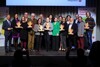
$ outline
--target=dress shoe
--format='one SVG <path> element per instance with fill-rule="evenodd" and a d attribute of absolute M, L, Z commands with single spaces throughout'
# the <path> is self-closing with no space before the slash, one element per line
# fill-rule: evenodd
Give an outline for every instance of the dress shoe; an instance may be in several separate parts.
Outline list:
<path fill-rule="evenodd" d="M 9 50 L 9 52 L 13 52 L 13 50 Z"/>
<path fill-rule="evenodd" d="M 10 51 L 5 51 L 5 53 L 8 53 Z"/>

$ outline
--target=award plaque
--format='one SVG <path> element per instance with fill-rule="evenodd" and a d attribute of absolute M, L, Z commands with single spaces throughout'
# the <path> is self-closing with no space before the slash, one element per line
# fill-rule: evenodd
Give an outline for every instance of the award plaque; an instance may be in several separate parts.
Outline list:
<path fill-rule="evenodd" d="M 22 23 L 18 22 L 15 24 L 17 25 L 16 28 L 22 28 L 21 25 L 21 24 Z"/>
<path fill-rule="evenodd" d="M 32 22 L 30 20 L 28 23 L 28 28 L 32 28 Z"/>
<path fill-rule="evenodd" d="M 61 24 L 60 27 L 60 31 L 63 31 L 64 29 L 64 25 Z"/>
<path fill-rule="evenodd" d="M 21 22 L 19 21 L 15 24 L 18 26 L 15 26 L 16 29 L 19 34 L 20 32 L 23 27 L 21 26 Z"/>
<path fill-rule="evenodd" d="M 41 25 L 39 25 L 39 30 L 37 31 L 44 31 L 43 28 L 43 26 Z"/>
<path fill-rule="evenodd" d="M 73 29 L 69 29 L 68 31 L 70 35 L 73 35 Z"/>
<path fill-rule="evenodd" d="M 85 23 L 85 29 L 89 29 L 89 24 L 87 23 Z"/>
<path fill-rule="evenodd" d="M 50 28 L 50 23 L 46 23 L 46 30 L 49 30 Z"/>

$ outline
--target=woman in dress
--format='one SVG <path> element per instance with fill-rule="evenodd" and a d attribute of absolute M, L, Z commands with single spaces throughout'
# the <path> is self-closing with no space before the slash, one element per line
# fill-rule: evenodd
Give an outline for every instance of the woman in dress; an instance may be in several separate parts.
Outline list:
<path fill-rule="evenodd" d="M 18 14 L 15 14 L 14 18 L 11 23 L 11 25 L 13 29 L 12 34 L 12 44 L 14 44 L 15 50 L 17 49 L 19 42 L 18 44 L 19 33 L 17 29 L 14 27 L 18 25 L 16 25 L 17 23 L 18 22 L 19 22 Z"/>
<path fill-rule="evenodd" d="M 27 48 L 28 34 L 27 27 L 28 27 L 27 22 L 26 22 L 24 17 L 22 17 L 21 22 L 22 29 L 20 33 L 21 43 L 21 48 L 24 50 L 28 49 Z"/>

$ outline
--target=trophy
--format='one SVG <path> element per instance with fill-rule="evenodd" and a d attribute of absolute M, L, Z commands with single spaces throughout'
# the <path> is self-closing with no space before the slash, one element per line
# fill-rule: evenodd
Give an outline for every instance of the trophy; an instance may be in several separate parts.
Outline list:
<path fill-rule="evenodd" d="M 32 28 L 32 22 L 30 20 L 28 23 L 28 28 Z"/>
<path fill-rule="evenodd" d="M 50 28 L 50 23 L 46 23 L 46 30 L 49 30 Z"/>
<path fill-rule="evenodd" d="M 16 28 L 22 28 L 21 25 L 20 21 L 19 21 L 15 24 L 17 25 Z"/>
<path fill-rule="evenodd" d="M 43 28 L 43 26 L 41 25 L 39 25 L 39 30 L 37 31 L 44 31 Z"/>
<path fill-rule="evenodd" d="M 73 29 L 69 29 L 68 31 L 69 33 L 67 34 L 73 35 Z"/>
<path fill-rule="evenodd" d="M 64 29 L 64 25 L 61 24 L 60 27 L 60 31 L 63 31 Z"/>
<path fill-rule="evenodd" d="M 85 23 L 85 27 L 83 28 L 88 29 L 89 29 L 89 24 L 87 23 Z"/>

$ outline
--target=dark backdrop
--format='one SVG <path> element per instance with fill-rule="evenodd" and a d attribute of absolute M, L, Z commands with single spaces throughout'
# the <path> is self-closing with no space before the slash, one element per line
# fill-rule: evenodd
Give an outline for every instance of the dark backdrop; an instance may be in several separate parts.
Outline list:
<path fill-rule="evenodd" d="M 42 7 L 44 6 L 40 7 L 42 6 L 32 6 L 30 7 L 26 6 L 28 7 L 23 6 L 25 7 L 19 6 L 15 7 L 15 6 L 10 7 L 8 6 L 6 7 L 9 7 L 10 12 L 13 16 L 14 13 L 22 13 L 26 11 L 29 12 L 34 12 L 40 14 L 38 13 L 42 13 L 46 15 L 53 14 L 57 14 L 55 13 L 59 14 L 61 12 L 65 13 L 66 12 L 77 12 L 77 8 L 79 7 L 68 7 L 67 6 L 65 7 L 66 6 L 61 7 L 63 6 L 59 7 L 61 6 L 56 7 L 58 6 L 54 7 L 53 6 L 51 7 L 46 7 L 48 6 Z M 97 13 L 96 11 L 97 15 L 97 26 L 99 26 L 100 28 L 100 18 L 99 20 L 100 16 L 100 10 L 99 6 L 100 6 L 99 2 L 100 0 L 86 0 L 86 7 L 96 7 L 97 9 Z M 6 6 L 6 5 L 6 0 L 0 0 L 0 7 L 5 6 Z"/>

